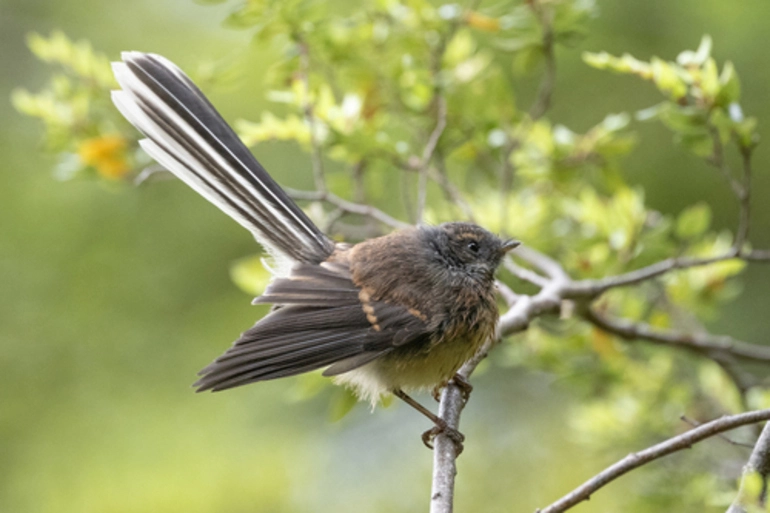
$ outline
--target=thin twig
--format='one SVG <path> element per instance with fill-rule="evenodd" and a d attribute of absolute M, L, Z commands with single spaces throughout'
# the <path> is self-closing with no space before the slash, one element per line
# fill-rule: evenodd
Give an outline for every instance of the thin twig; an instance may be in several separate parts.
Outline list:
<path fill-rule="evenodd" d="M 748 504 L 753 504 L 757 506 L 762 510 L 766 510 L 768 490 L 768 476 L 770 476 L 770 422 L 765 425 L 755 445 L 747 464 L 744 468 L 740 486 L 736 498 L 728 509 L 726 513 L 746 513 Z M 750 477 L 756 474 L 759 475 L 762 481 L 762 485 L 756 497 L 750 496 L 750 490 L 752 487 L 748 484 Z"/>
<path fill-rule="evenodd" d="M 551 9 L 542 5 L 540 1 L 531 1 L 530 5 L 535 13 L 542 27 L 543 32 L 542 41 L 542 47 L 545 63 L 545 68 L 543 76 L 541 80 L 535 101 L 529 111 L 530 117 L 534 120 L 541 118 L 549 110 L 552 99 L 556 76 L 556 65 L 552 24 L 553 13 Z"/>
<path fill-rule="evenodd" d="M 310 98 L 311 93 L 309 72 L 310 68 L 310 60 L 308 44 L 304 40 L 300 39 L 298 43 L 299 49 L 300 73 L 304 88 L 303 111 L 304 116 L 309 128 L 310 136 L 312 167 L 315 186 L 318 191 L 325 192 L 327 189 L 322 155 L 316 125 L 316 121 L 314 113 L 314 106 Z"/>
<path fill-rule="evenodd" d="M 395 229 L 402 229 L 410 227 L 411 225 L 394 218 L 382 211 L 369 205 L 355 203 L 343 199 L 330 192 L 314 191 L 302 191 L 288 188 L 284 188 L 288 195 L 295 200 L 314 201 L 322 201 L 330 204 L 348 213 L 369 217 Z"/>
<path fill-rule="evenodd" d="M 751 202 L 751 190 L 752 168 L 751 160 L 752 152 L 752 148 L 748 148 L 742 147 L 741 150 L 743 178 L 743 182 L 738 197 L 740 204 L 739 222 L 734 241 L 734 247 L 737 251 L 741 251 L 744 245 L 748 241 L 750 226 Z"/>
<path fill-rule="evenodd" d="M 506 303 L 509 308 L 513 306 L 519 298 L 520 296 L 513 291 L 510 287 L 503 282 L 498 280 L 495 283 L 497 289 L 500 295 Z"/>
<path fill-rule="evenodd" d="M 671 271 L 703 266 L 745 256 L 741 254 L 736 254 L 732 250 L 727 253 L 713 257 L 697 258 L 670 258 L 624 274 L 598 279 L 577 281 L 572 283 L 568 292 L 568 297 L 595 297 L 612 288 L 634 285 L 665 274 Z"/>
<path fill-rule="evenodd" d="M 752 448 L 755 446 L 749 443 L 741 442 L 736 441 L 725 435 L 719 434 L 717 437 L 732 445 L 739 447 L 748 448 Z M 685 415 L 681 415 L 680 418 L 681 420 L 692 427 L 698 427 L 704 425 L 702 423 L 690 418 Z"/>
<path fill-rule="evenodd" d="M 447 110 L 446 101 L 442 94 L 437 94 L 436 101 L 436 124 L 428 139 L 423 151 L 418 169 L 418 192 L 416 212 L 415 216 L 417 225 L 422 222 L 427 199 L 427 183 L 428 179 L 430 162 L 436 150 L 439 140 L 445 129 L 447 124 Z"/>
<path fill-rule="evenodd" d="M 683 449 L 689 449 L 696 443 L 722 433 L 745 425 L 763 421 L 770 419 L 770 409 L 766 409 L 729 416 L 724 416 L 641 451 L 629 455 L 596 475 L 571 492 L 552 504 L 544 508 L 536 510 L 537 513 L 559 513 L 567 510 L 579 503 L 588 500 L 592 494 L 619 477 L 645 464 Z"/>
<path fill-rule="evenodd" d="M 368 164 L 367 160 L 360 160 L 353 165 L 351 172 L 353 179 L 353 201 L 360 203 L 365 203 L 366 199 L 366 194 L 364 182 L 364 173 Z"/>
<path fill-rule="evenodd" d="M 549 280 L 533 271 L 520 266 L 507 257 L 503 263 L 505 269 L 512 274 L 521 280 L 526 281 L 541 288 L 545 287 L 548 284 Z"/>
<path fill-rule="evenodd" d="M 718 169 L 724 178 L 731 187 L 736 196 L 740 197 L 742 193 L 742 185 L 734 178 L 733 173 L 729 166 L 725 157 L 725 151 L 718 128 L 709 122 L 708 127 L 709 133 L 712 140 L 712 154 L 705 160 Z"/>
<path fill-rule="evenodd" d="M 460 209 L 467 220 L 471 222 L 475 222 L 475 217 L 472 209 L 464 197 L 462 193 L 449 179 L 447 172 L 444 158 L 442 153 L 437 151 L 436 160 L 436 168 L 430 168 L 429 177 L 437 183 L 441 187 L 449 201 Z"/>
<path fill-rule="evenodd" d="M 708 355 L 715 353 L 728 353 L 733 356 L 752 361 L 770 363 L 770 346 L 754 345 L 723 335 L 714 335 L 707 333 L 694 333 L 680 332 L 673 330 L 662 330 L 641 322 L 633 322 L 623 319 L 612 319 L 597 312 L 593 309 L 588 308 L 580 313 L 587 321 L 601 329 L 627 340 L 639 339 L 666 345 L 679 347 Z"/>
<path fill-rule="evenodd" d="M 755 262 L 766 263 L 770 262 L 770 250 L 754 250 L 747 253 L 741 255 L 744 259 Z"/>

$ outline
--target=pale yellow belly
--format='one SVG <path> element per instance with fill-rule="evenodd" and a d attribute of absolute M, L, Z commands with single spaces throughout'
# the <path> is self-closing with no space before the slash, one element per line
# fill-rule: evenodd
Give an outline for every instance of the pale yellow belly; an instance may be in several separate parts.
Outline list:
<path fill-rule="evenodd" d="M 483 343 L 486 337 L 481 337 L 477 340 L 454 340 L 433 346 L 429 351 L 418 353 L 401 353 L 395 351 L 363 366 L 335 377 L 334 382 L 351 388 L 361 400 L 365 400 L 375 406 L 383 395 L 399 388 L 406 392 L 422 390 L 431 390 L 451 379 L 461 366 L 475 354 Z"/>

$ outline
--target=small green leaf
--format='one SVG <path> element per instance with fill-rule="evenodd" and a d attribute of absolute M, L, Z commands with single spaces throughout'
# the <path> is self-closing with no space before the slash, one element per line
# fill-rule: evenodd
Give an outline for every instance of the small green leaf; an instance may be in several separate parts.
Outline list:
<path fill-rule="evenodd" d="M 681 212 L 677 219 L 675 231 L 676 235 L 681 239 L 692 239 L 704 233 L 710 225 L 711 221 L 711 211 L 709 206 L 704 203 L 699 203 L 688 208 Z"/>
<path fill-rule="evenodd" d="M 709 57 L 710 57 L 712 45 L 712 38 L 708 35 L 704 35 L 701 40 L 698 50 L 694 52 L 690 50 L 685 51 L 680 53 L 676 60 L 681 66 L 692 66 L 699 67 L 704 64 Z"/>
<path fill-rule="evenodd" d="M 653 80 L 659 90 L 675 100 L 685 96 L 687 92 L 687 86 L 679 74 L 675 65 L 654 57 L 651 61 L 651 68 Z"/>
<path fill-rule="evenodd" d="M 260 254 L 240 259 L 233 263 L 230 268 L 230 275 L 233 282 L 242 290 L 247 293 L 255 296 L 261 294 L 271 279 L 271 274 L 265 267 L 263 263 L 263 258 Z"/>
<path fill-rule="evenodd" d="M 719 106 L 725 107 L 740 100 L 740 81 L 732 63 L 727 60 L 719 77 L 720 88 L 714 103 Z"/>
<path fill-rule="evenodd" d="M 333 422 L 339 421 L 347 415 L 354 407 L 358 401 L 357 397 L 349 390 L 343 387 L 335 387 L 333 396 L 329 405 L 329 419 Z"/>
<path fill-rule="evenodd" d="M 717 66 L 715 61 L 713 58 L 709 58 L 704 64 L 700 72 L 700 78 L 699 85 L 702 96 L 709 103 L 713 103 L 720 89 L 720 85 Z"/>

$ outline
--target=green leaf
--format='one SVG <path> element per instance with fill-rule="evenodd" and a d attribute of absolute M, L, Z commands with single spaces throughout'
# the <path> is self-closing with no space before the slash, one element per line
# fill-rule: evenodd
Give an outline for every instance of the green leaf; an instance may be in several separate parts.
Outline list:
<path fill-rule="evenodd" d="M 354 407 L 358 402 L 357 397 L 348 389 L 344 387 L 335 387 L 333 396 L 329 406 L 329 419 L 333 422 L 339 421 L 347 415 Z"/>
<path fill-rule="evenodd" d="M 704 64 L 700 72 L 699 88 L 702 96 L 709 104 L 713 103 L 720 89 L 720 85 L 717 66 L 715 61 L 713 58 L 709 58 Z"/>
<path fill-rule="evenodd" d="M 715 100 L 715 104 L 719 106 L 725 107 L 740 100 L 740 81 L 732 63 L 733 62 L 727 61 L 724 66 L 722 72 L 719 77 L 720 88 Z"/>
<path fill-rule="evenodd" d="M 676 235 L 681 239 L 691 239 L 700 236 L 709 228 L 711 221 L 711 211 L 709 206 L 704 203 L 699 203 L 688 208 L 681 212 L 677 219 L 675 230 Z"/>
<path fill-rule="evenodd" d="M 659 90 L 675 100 L 685 96 L 687 93 L 687 85 L 681 77 L 675 65 L 654 57 L 651 61 L 652 78 Z"/>
<path fill-rule="evenodd" d="M 710 56 L 712 47 L 712 38 L 708 35 L 704 35 L 702 38 L 698 49 L 694 52 L 690 50 L 684 51 L 679 54 L 676 60 L 679 65 L 684 66 L 692 66 L 699 67 L 703 65 Z"/>
<path fill-rule="evenodd" d="M 263 258 L 260 254 L 240 259 L 233 263 L 230 268 L 230 275 L 233 282 L 243 291 L 254 296 L 261 294 L 271 279 L 271 275 L 263 263 Z"/>
<path fill-rule="evenodd" d="M 649 79 L 653 77 L 653 73 L 650 64 L 635 58 L 631 55 L 626 53 L 619 58 L 611 55 L 605 52 L 594 53 L 590 52 L 584 52 L 582 56 L 585 63 L 593 67 L 600 69 L 607 69 L 624 74 L 633 74 L 641 76 L 642 78 Z"/>

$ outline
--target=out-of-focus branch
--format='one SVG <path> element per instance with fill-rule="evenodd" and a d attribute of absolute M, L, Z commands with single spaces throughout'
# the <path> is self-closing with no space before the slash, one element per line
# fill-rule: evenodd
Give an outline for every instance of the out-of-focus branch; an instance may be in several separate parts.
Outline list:
<path fill-rule="evenodd" d="M 751 203 L 751 189 L 752 167 L 751 159 L 752 153 L 752 148 L 741 148 L 743 180 L 738 197 L 740 204 L 739 222 L 734 241 L 734 246 L 739 252 L 748 240 L 750 225 Z"/>
<path fill-rule="evenodd" d="M 447 124 L 447 107 L 445 97 L 441 94 L 437 92 L 436 101 L 436 125 L 431 133 L 425 146 L 421 157 L 419 166 L 417 167 L 418 173 L 418 192 L 416 214 L 416 222 L 421 224 L 427 200 L 427 186 L 430 163 L 438 145 L 439 140 L 445 129 Z"/>
<path fill-rule="evenodd" d="M 516 302 L 520 296 L 514 292 L 510 287 L 501 281 L 496 281 L 496 286 L 500 295 L 506 303 L 508 307 L 512 307 Z"/>
<path fill-rule="evenodd" d="M 549 280 L 535 272 L 520 266 L 510 259 L 505 259 L 503 263 L 505 269 L 518 278 L 533 284 L 541 288 L 545 287 L 548 284 Z"/>
<path fill-rule="evenodd" d="M 726 159 L 725 150 L 719 129 L 709 121 L 708 128 L 712 143 L 712 154 L 706 159 L 709 163 L 718 169 L 730 186 L 739 203 L 739 220 L 733 243 L 733 250 L 737 253 L 741 252 L 744 245 L 748 240 L 750 225 L 751 199 L 752 158 L 753 146 L 746 146 L 738 144 L 741 156 L 741 178 L 736 178 Z"/>
<path fill-rule="evenodd" d="M 462 193 L 450 180 L 447 174 L 445 162 L 443 155 L 437 155 L 436 164 L 436 168 L 430 167 L 430 177 L 441 187 L 449 201 L 458 207 L 468 221 L 475 222 L 475 217 L 472 209 L 464 197 Z"/>
<path fill-rule="evenodd" d="M 315 188 L 322 193 L 327 191 L 323 161 L 320 145 L 318 137 L 314 112 L 314 106 L 310 99 L 310 82 L 309 75 L 310 63 L 309 48 L 307 44 L 304 40 L 300 39 L 298 43 L 299 50 L 300 74 L 304 87 L 305 97 L 303 103 L 303 113 L 309 128 L 310 136 L 312 166 Z"/>
<path fill-rule="evenodd" d="M 537 17 L 542 27 L 543 32 L 542 41 L 542 48 L 545 66 L 544 73 L 539 86 L 536 98 L 529 112 L 530 117 L 534 120 L 541 118 L 547 112 L 550 107 L 552 99 L 556 76 L 556 64 L 554 46 L 554 38 L 552 26 L 552 21 L 553 14 L 552 9 L 543 5 L 540 1 L 536 0 L 529 3 Z"/>
<path fill-rule="evenodd" d="M 743 254 L 731 250 L 727 253 L 713 257 L 699 258 L 670 258 L 624 274 L 593 280 L 586 280 L 576 281 L 571 284 L 566 296 L 573 298 L 586 297 L 595 297 L 612 288 L 633 285 L 658 277 L 671 271 L 703 266 L 735 258 L 744 258 Z"/>
<path fill-rule="evenodd" d="M 593 477 L 571 492 L 552 504 L 544 508 L 536 510 L 536 513 L 559 513 L 567 510 L 581 502 L 588 500 L 592 494 L 619 477 L 650 462 L 683 449 L 689 449 L 696 443 L 722 433 L 738 427 L 763 421 L 770 419 L 770 409 L 766 409 L 722 417 L 713 421 L 703 424 L 687 432 L 641 451 L 629 455 Z"/>
<path fill-rule="evenodd" d="M 657 329 L 645 323 L 610 318 L 601 314 L 590 308 L 586 308 L 582 313 L 583 318 L 592 324 L 605 331 L 616 335 L 627 340 L 633 340 L 637 339 L 691 350 L 709 356 L 713 354 L 728 353 L 733 356 L 748 360 L 766 363 L 770 362 L 770 346 L 755 345 L 740 341 L 726 335 L 714 335 L 707 333 L 690 333 Z"/>
<path fill-rule="evenodd" d="M 412 226 L 409 224 L 394 218 L 382 211 L 369 205 L 356 203 L 345 200 L 328 191 L 301 191 L 288 188 L 284 188 L 288 195 L 295 200 L 312 201 L 322 201 L 330 204 L 347 213 L 369 217 L 378 221 L 394 229 L 402 229 Z"/>
<path fill-rule="evenodd" d="M 755 445 L 742 442 L 738 442 L 723 434 L 717 435 L 717 437 L 723 440 L 728 443 L 737 447 L 749 448 L 751 449 Z M 688 417 L 684 415 L 680 415 L 680 419 L 692 427 L 698 427 L 704 424 Z"/>
<path fill-rule="evenodd" d="M 744 468 L 743 475 L 737 497 L 728 509 L 726 513 L 746 513 L 748 505 L 754 505 L 763 510 L 766 508 L 768 496 L 768 478 L 770 475 L 770 422 L 765 425 L 755 445 L 747 464 Z M 759 476 L 761 480 L 761 485 L 757 496 L 752 496 L 748 483 L 755 474 Z"/>
<path fill-rule="evenodd" d="M 770 250 L 754 250 L 742 255 L 742 259 L 743 258 L 750 261 L 764 263 L 770 263 Z"/>

